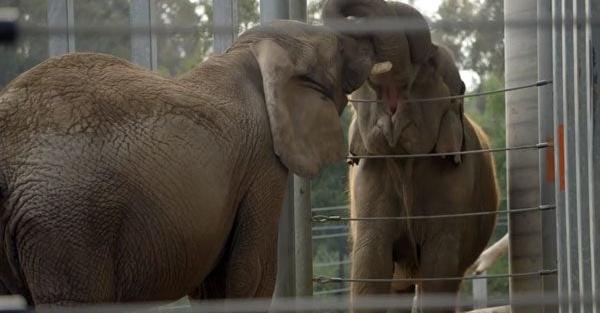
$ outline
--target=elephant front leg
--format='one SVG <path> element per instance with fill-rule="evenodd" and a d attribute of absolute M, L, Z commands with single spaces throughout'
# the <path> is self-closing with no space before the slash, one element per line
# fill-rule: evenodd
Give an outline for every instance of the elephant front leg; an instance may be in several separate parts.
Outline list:
<path fill-rule="evenodd" d="M 392 247 L 386 238 L 358 238 L 354 239 L 351 273 L 351 278 L 358 281 L 351 282 L 351 297 L 353 301 L 355 300 L 359 301 L 360 296 L 390 294 L 391 286 L 391 282 L 371 282 L 361 281 L 361 279 L 392 279 L 394 268 L 392 252 Z M 354 313 L 373 312 L 383 312 L 375 310 L 353 310 Z"/>

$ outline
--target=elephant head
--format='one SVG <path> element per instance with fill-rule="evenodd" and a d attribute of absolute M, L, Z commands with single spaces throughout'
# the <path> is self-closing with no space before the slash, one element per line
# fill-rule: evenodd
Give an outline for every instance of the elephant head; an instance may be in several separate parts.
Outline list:
<path fill-rule="evenodd" d="M 406 81 L 410 83 L 414 78 L 420 65 L 426 61 L 433 50 L 433 46 L 427 21 L 417 10 L 410 6 L 402 3 L 387 3 L 383 0 L 328 0 L 323 10 L 324 23 L 343 32 L 352 28 L 357 21 L 349 18 L 359 18 L 364 24 L 391 21 L 399 22 L 407 26 L 392 32 L 386 31 L 369 31 L 363 34 L 355 34 L 354 37 L 371 41 L 374 46 L 377 62 L 390 62 L 392 66 L 381 72 L 391 69 L 389 73 L 375 77 L 380 80 L 397 81 Z M 380 24 L 374 24 L 375 28 Z"/>
<path fill-rule="evenodd" d="M 371 81 L 363 86 L 354 94 L 357 98 L 376 99 L 382 99 L 385 104 L 354 103 L 353 107 L 356 112 L 354 130 L 355 134 L 351 134 L 350 148 L 354 154 L 364 153 L 385 154 L 407 154 L 462 151 L 463 142 L 463 99 L 427 101 L 423 102 L 414 100 L 444 97 L 464 94 L 465 88 L 451 54 L 446 48 L 434 46 L 434 51 L 426 62 L 421 65 L 418 72 L 409 89 L 393 92 Z M 392 111 L 386 103 L 390 101 L 396 101 L 396 110 Z M 458 163 L 461 159 L 457 156 L 453 160 Z"/>
<path fill-rule="evenodd" d="M 373 65 L 374 60 L 372 45 L 340 34 L 326 27 L 309 26 L 303 23 L 288 21 L 277 21 L 268 26 L 258 27 L 243 34 L 229 51 L 250 48 L 260 70 L 265 101 L 275 153 L 286 167 L 296 174 L 309 177 L 317 175 L 321 168 L 334 162 L 343 160 L 346 154 L 343 132 L 339 118 L 347 104 L 347 94 L 351 93 L 366 81 Z"/>

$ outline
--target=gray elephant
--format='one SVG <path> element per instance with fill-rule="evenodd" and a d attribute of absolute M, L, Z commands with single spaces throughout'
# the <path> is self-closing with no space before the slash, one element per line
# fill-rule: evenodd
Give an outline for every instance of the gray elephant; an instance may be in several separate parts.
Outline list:
<path fill-rule="evenodd" d="M 371 75 L 367 83 L 353 94 L 353 98 L 379 100 L 379 103 L 353 103 L 355 114 L 349 130 L 350 151 L 355 155 L 402 155 L 487 149 L 489 141 L 481 128 L 464 115 L 462 98 L 420 102 L 413 100 L 463 95 L 466 90 L 449 50 L 431 43 L 428 29 L 418 29 L 388 35 L 375 43 L 375 51 L 387 51 L 376 55 L 377 62 L 388 61 L 393 65 L 388 71 Z M 417 303 L 426 303 L 437 294 L 457 294 L 462 280 L 418 280 L 422 278 L 461 277 L 486 246 L 495 226 L 495 214 L 471 217 L 353 222 L 351 226 L 352 246 L 352 279 L 359 280 L 350 284 L 352 297 L 370 294 L 417 293 Z M 496 211 L 499 205 L 493 158 L 490 153 L 459 156 L 394 159 L 356 159 L 349 172 L 351 203 L 352 218 L 419 216 Z M 352 16 L 370 18 L 393 16 L 400 18 L 408 14 L 415 21 L 421 15 L 407 5 L 380 1 L 352 1 L 334 0 L 327 3 L 324 13 L 326 24 L 336 27 L 336 23 L 327 23 L 331 17 Z M 359 279 L 393 279 L 394 282 L 364 282 Z M 454 312 L 452 309 L 439 312 Z"/>
<path fill-rule="evenodd" d="M 74 54 L 48 60 L 19 76 L 0 94 L 0 178 L 1 206 L 0 293 L 21 294 L 38 307 L 72 306 L 87 303 L 172 300 L 186 295 L 208 298 L 229 297 L 271 297 L 275 280 L 277 225 L 289 171 L 308 177 L 314 176 L 323 167 L 345 157 L 345 146 L 339 116 L 348 102 L 346 95 L 361 86 L 373 66 L 371 44 L 346 37 L 324 27 L 283 21 L 250 30 L 241 36 L 224 55 L 212 57 L 188 73 L 176 78 L 163 77 L 111 56 L 99 54 Z"/>

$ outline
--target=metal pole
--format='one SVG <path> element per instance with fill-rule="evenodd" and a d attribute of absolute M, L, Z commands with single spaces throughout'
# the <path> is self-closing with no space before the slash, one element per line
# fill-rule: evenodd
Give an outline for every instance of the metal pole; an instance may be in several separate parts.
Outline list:
<path fill-rule="evenodd" d="M 156 38 L 152 31 L 154 16 L 154 0 L 132 0 L 130 3 L 131 12 L 130 13 L 130 21 L 131 25 L 136 31 L 132 33 L 131 39 L 132 51 L 132 62 L 138 65 L 153 70 L 157 70 L 157 55 Z M 145 31 L 138 31 L 145 28 Z"/>
<path fill-rule="evenodd" d="M 310 180 L 294 175 L 294 219 L 295 241 L 295 276 L 296 280 L 295 289 L 295 295 L 303 297 L 312 295 L 313 291 L 312 276 L 313 278 L 312 257 L 312 226 L 311 217 L 312 217 L 310 197 Z"/>
<path fill-rule="evenodd" d="M 563 92 L 563 50 L 562 43 L 563 35 L 562 20 L 563 16 L 562 11 L 562 0 L 552 0 L 552 16 L 554 20 L 552 34 L 553 38 L 552 42 L 553 60 L 553 102 L 554 124 L 554 175 L 556 210 L 555 214 L 556 218 L 556 232 L 557 244 L 558 294 L 561 299 L 567 298 L 569 294 L 568 281 L 569 283 L 569 272 L 567 260 L 568 250 L 566 223 L 565 192 L 564 161 L 564 135 Z M 569 306 L 566 302 L 560 304 L 559 311 L 565 313 L 569 312 Z"/>
<path fill-rule="evenodd" d="M 282 0 L 260 0 L 261 24 L 265 24 L 278 19 L 289 19 L 289 5 L 288 1 Z"/>
<path fill-rule="evenodd" d="M 276 297 L 291 297 L 296 294 L 295 263 L 295 249 L 294 245 L 295 235 L 294 224 L 295 226 L 294 213 L 294 176 L 290 174 L 288 181 L 288 187 L 279 224 L 278 241 L 277 280 L 274 295 Z M 260 0 L 261 23 L 266 24 L 277 19 L 289 19 L 289 10 L 288 1 L 278 0 Z"/>
<path fill-rule="evenodd" d="M 600 127 L 595 127 L 600 124 L 600 60 L 597 59 L 600 52 L 600 29 L 592 27 L 591 23 L 587 23 L 585 27 L 586 29 L 586 67 L 585 81 L 588 88 L 586 96 L 587 112 L 587 131 L 588 135 L 587 139 L 588 153 L 589 202 L 590 244 L 592 250 L 590 255 L 591 259 L 591 263 L 592 295 L 598 295 L 600 291 L 600 255 L 600 215 L 597 211 L 596 213 L 597 201 L 596 195 L 600 195 L 600 169 L 597 164 L 600 164 Z M 595 19 L 600 17 L 600 4 L 594 0 L 585 0 L 585 6 L 586 16 L 588 21 Z M 593 312 L 596 313 L 600 312 L 600 299 L 596 298 L 593 304 Z"/>
<path fill-rule="evenodd" d="M 575 136 L 574 140 L 575 148 L 575 165 L 577 216 L 577 228 L 579 280 L 579 288 L 582 299 L 590 299 L 592 287 L 591 280 L 590 246 L 589 195 L 587 131 L 587 105 L 586 100 L 587 88 L 587 82 L 585 75 L 587 71 L 585 67 L 586 51 L 585 0 L 573 0 L 573 18 L 575 22 L 573 29 L 574 65 L 573 69 L 574 94 Z M 581 307 L 581 312 L 592 312 L 591 302 L 587 301 Z"/>
<path fill-rule="evenodd" d="M 510 241 L 509 252 L 511 273 L 535 272 L 541 270 L 543 265 L 543 255 L 541 237 L 542 230 L 541 215 L 538 211 L 524 214 L 513 214 L 509 216 L 509 227 Z M 514 151 L 507 154 L 508 209 L 537 206 L 540 200 L 539 157 L 537 151 Z M 537 28 L 525 28 L 517 29 L 507 26 L 505 32 L 506 85 L 517 85 L 538 79 L 538 63 Z M 506 95 L 507 146 L 515 146 L 539 142 L 538 127 L 538 96 L 536 90 L 524 90 Z M 505 0 L 505 20 L 517 19 L 536 20 L 537 16 L 537 0 Z M 512 277 L 510 281 L 510 292 L 511 296 L 524 293 L 536 293 L 542 291 L 542 283 L 540 277 Z M 513 312 L 542 312 L 542 306 L 513 308 Z"/>
<path fill-rule="evenodd" d="M 56 56 L 68 53 L 75 52 L 75 37 L 73 33 L 74 25 L 74 19 L 73 0 L 48 0 L 47 5 L 47 9 L 48 27 L 53 30 L 61 30 L 59 31 L 54 31 L 49 34 L 49 57 Z"/>
<path fill-rule="evenodd" d="M 542 213 L 542 233 L 543 269 L 557 269 L 557 257 L 556 216 L 555 212 L 546 211 Z M 552 87 L 538 88 L 538 99 L 539 139 L 546 141 L 552 141 L 554 137 L 554 126 L 553 93 Z M 540 198 L 541 204 L 555 204 L 554 175 L 554 154 L 553 149 L 539 150 Z M 547 80 L 552 80 L 553 76 L 552 49 L 552 29 L 544 25 L 539 25 L 537 30 L 538 36 L 538 81 Z M 557 299 L 557 277 L 553 275 L 542 276 L 542 281 L 544 297 L 548 299 Z M 537 0 L 538 14 L 538 20 L 550 20 L 552 16 L 552 3 L 547 0 Z M 547 305 L 543 308 L 545 313 L 558 312 L 558 305 Z"/>
<path fill-rule="evenodd" d="M 562 27 L 563 89 L 562 93 L 563 101 L 564 152 L 564 157 L 565 161 L 564 166 L 565 209 L 567 274 L 568 278 L 567 284 L 569 301 L 569 312 L 574 313 L 580 311 L 580 302 L 577 300 L 580 294 L 579 274 L 578 235 L 577 229 L 578 225 L 577 214 L 577 191 L 575 170 L 576 170 L 575 160 L 576 158 L 574 141 L 577 139 L 575 135 L 575 113 L 573 81 L 574 81 L 574 55 L 573 46 L 574 42 L 573 35 L 573 0 L 562 0 L 562 18 L 563 22 Z"/>
<path fill-rule="evenodd" d="M 213 2 L 213 23 L 218 26 L 214 34 L 214 52 L 218 54 L 224 53 L 231 45 L 237 36 L 238 30 L 238 21 L 237 16 L 238 4 L 238 0 L 221 0 Z"/>
<path fill-rule="evenodd" d="M 294 209 L 295 253 L 295 265 L 296 269 L 295 274 L 296 281 L 295 290 L 295 295 L 301 297 L 312 296 L 313 292 L 313 287 L 312 280 L 313 276 L 312 257 L 312 219 L 310 191 L 310 180 L 294 175 Z M 306 23 L 306 0 L 289 0 L 289 18 Z"/>
<path fill-rule="evenodd" d="M 475 310 L 480 309 L 487 308 L 487 297 L 488 293 L 487 286 L 487 278 L 482 278 L 478 279 L 472 279 L 473 297 L 473 309 Z M 485 276 L 488 272 L 483 272 L 481 275 Z"/>
<path fill-rule="evenodd" d="M 295 20 L 303 22 L 307 22 L 307 1 L 305 0 L 289 0 L 289 17 L 291 20 Z"/>
<path fill-rule="evenodd" d="M 294 175 L 290 174 L 288 178 L 288 183 L 282 212 L 280 217 L 278 235 L 277 268 L 277 276 L 274 296 L 278 298 L 293 297 L 296 293 L 295 235 L 294 198 Z"/>

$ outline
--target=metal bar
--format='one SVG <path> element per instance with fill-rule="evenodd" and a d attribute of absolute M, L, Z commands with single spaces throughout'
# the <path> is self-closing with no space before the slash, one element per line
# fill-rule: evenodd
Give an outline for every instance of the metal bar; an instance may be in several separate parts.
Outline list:
<path fill-rule="evenodd" d="M 543 80 L 535 83 L 506 88 L 498 90 L 489 91 L 473 93 L 462 95 L 449 96 L 432 98 L 416 99 L 409 99 L 404 102 L 407 103 L 421 103 L 441 101 L 449 100 L 470 98 L 477 97 L 483 97 L 498 94 L 507 93 L 524 89 L 537 88 L 551 84 L 552 84 L 552 80 Z M 349 102 L 356 103 L 385 103 L 381 100 L 354 99 L 349 99 Z"/>
<path fill-rule="evenodd" d="M 579 275 L 579 288 L 582 299 L 590 297 L 592 288 L 590 275 L 591 271 L 590 255 L 589 208 L 589 193 L 587 141 L 587 105 L 586 101 L 587 87 L 587 81 L 585 78 L 585 73 L 586 44 L 585 21 L 577 19 L 585 17 L 585 0 L 573 0 L 573 17 L 575 22 L 573 26 L 573 45 L 574 51 L 573 55 L 574 61 L 573 73 L 574 93 L 574 104 L 575 136 L 574 140 L 575 152 L 575 162 L 577 230 L 577 244 Z M 584 303 L 581 308 L 581 312 L 592 312 L 592 307 L 591 303 Z"/>
<path fill-rule="evenodd" d="M 529 272 L 517 273 L 500 274 L 481 276 L 480 275 L 474 276 L 437 277 L 415 278 L 405 278 L 383 279 L 373 278 L 375 279 L 363 278 L 351 278 L 329 277 L 324 276 L 316 277 L 312 280 L 319 284 L 324 284 L 340 282 L 359 282 L 378 283 L 401 282 L 411 282 L 434 281 L 446 281 L 469 280 L 482 279 L 480 278 L 494 279 L 524 277 L 538 277 L 548 275 L 555 275 L 558 271 L 554 269 L 552 270 L 545 270 Z M 531 294 L 532 295 L 539 294 L 538 292 Z"/>
<path fill-rule="evenodd" d="M 511 151 L 526 150 L 543 149 L 547 148 L 552 145 L 548 143 L 540 143 L 538 144 L 526 145 L 501 148 L 484 149 L 476 150 L 458 151 L 443 153 L 434 153 L 414 154 L 392 155 L 351 155 L 347 157 L 351 162 L 354 159 L 388 159 L 386 158 L 405 159 L 421 158 L 430 157 L 439 157 L 461 155 L 491 153 Z"/>
<path fill-rule="evenodd" d="M 488 292 L 487 287 L 487 278 L 482 278 L 478 279 L 472 279 L 473 301 L 473 309 L 479 309 L 487 307 L 487 296 Z M 488 274 L 484 271 L 481 275 L 485 276 Z"/>
<path fill-rule="evenodd" d="M 157 58 L 156 37 L 152 31 L 154 16 L 154 0 L 132 0 L 130 3 L 130 24 L 132 29 L 143 29 L 146 31 L 134 32 L 131 36 L 131 58 L 132 62 L 142 67 L 152 70 L 157 70 Z"/>
<path fill-rule="evenodd" d="M 213 1 L 213 21 L 218 21 L 222 27 L 215 30 L 213 34 L 214 38 L 214 52 L 218 54 L 224 53 L 231 45 L 237 36 L 238 30 L 238 20 L 237 16 L 238 4 L 238 0 L 221 0 L 217 1 Z"/>
<path fill-rule="evenodd" d="M 538 88 L 538 131 L 540 139 L 549 142 L 553 142 L 554 134 L 553 88 Z M 539 164 L 540 202 L 546 204 L 555 204 L 554 177 L 554 149 L 547 149 L 538 153 Z M 542 223 L 542 268 L 557 268 L 556 255 L 556 212 L 545 211 L 541 213 Z M 538 80 L 553 80 L 552 47 L 552 28 L 539 25 L 537 30 L 538 36 L 537 40 L 538 50 Z M 557 276 L 542 276 L 543 297 L 556 298 L 558 294 L 557 289 Z M 552 18 L 552 3 L 547 0 L 537 0 L 537 19 L 543 20 Z M 546 305 L 543 310 L 546 313 L 553 313 L 558 312 L 558 306 Z"/>
<path fill-rule="evenodd" d="M 68 53 L 75 52 L 75 37 L 73 32 L 74 28 L 74 19 L 73 0 L 48 0 L 47 7 L 48 28 L 61 30 L 61 33 L 52 32 L 48 33 L 49 37 L 49 56 L 56 56 Z"/>
<path fill-rule="evenodd" d="M 291 297 L 295 295 L 296 291 L 295 251 L 295 247 L 294 194 L 294 175 L 290 173 L 282 212 L 279 223 L 277 261 L 277 277 L 274 295 L 277 298 Z"/>
<path fill-rule="evenodd" d="M 277 280 L 274 295 L 276 298 L 287 297 L 293 297 L 296 293 L 295 249 L 294 244 L 295 237 L 294 202 L 294 178 L 291 172 L 288 178 L 288 188 L 279 224 L 278 247 L 278 261 Z M 261 23 L 265 24 L 277 19 L 288 19 L 289 15 L 288 2 L 279 0 L 261 0 L 260 5 Z"/>
<path fill-rule="evenodd" d="M 567 286 L 569 290 L 567 295 L 572 298 L 580 297 L 579 280 L 579 266 L 577 223 L 577 195 L 575 169 L 575 148 L 574 141 L 576 140 L 575 131 L 575 113 L 573 80 L 574 82 L 574 60 L 573 15 L 573 0 L 561 0 L 563 19 L 562 29 L 563 85 L 563 89 L 562 93 L 563 99 L 564 154 L 565 199 L 566 247 L 567 266 L 568 276 Z M 576 301 L 570 303 L 569 312 L 574 313 L 580 312 L 580 303 Z"/>
<path fill-rule="evenodd" d="M 502 213 L 517 214 L 544 211 L 554 209 L 554 205 L 540 205 L 542 206 L 527 208 L 522 208 L 506 210 L 486 211 L 467 213 L 448 214 L 430 215 L 399 216 L 385 217 L 360 217 L 356 218 L 336 216 L 332 216 L 316 215 L 312 217 L 313 222 L 320 223 L 334 221 L 388 221 L 411 220 L 436 219 L 456 218 L 471 217 L 487 215 L 493 215 Z"/>
<path fill-rule="evenodd" d="M 600 164 L 600 127 L 596 127 L 600 124 L 600 60 L 597 58 L 600 53 L 600 29 L 592 26 L 590 22 L 586 24 L 586 58 L 585 62 L 586 73 L 585 78 L 588 88 L 586 96 L 587 116 L 587 133 L 588 161 L 589 207 L 590 241 L 591 251 L 590 255 L 591 261 L 591 276 L 592 282 L 591 295 L 598 295 L 600 291 L 600 251 L 600 215 L 596 210 L 596 195 L 600 195 L 600 168 L 596 165 Z M 600 5 L 598 1 L 586 0 L 585 3 L 586 17 L 588 21 L 600 17 Z M 600 301 L 596 297 L 593 302 L 593 313 L 600 313 Z"/>
<path fill-rule="evenodd" d="M 311 208 L 312 212 L 322 212 L 326 211 L 343 210 L 347 210 L 348 208 L 347 204 L 342 206 L 322 207 L 323 208 Z"/>
<path fill-rule="evenodd" d="M 564 166 L 563 141 L 564 136 L 563 107 L 563 49 L 562 5 L 562 0 L 552 0 L 552 17 L 555 21 L 552 28 L 553 74 L 553 102 L 554 124 L 554 175 L 556 211 L 557 262 L 558 273 L 557 277 L 558 285 L 558 296 L 562 298 L 568 297 L 569 293 L 568 283 L 569 279 L 568 272 L 567 253 L 566 217 L 563 166 Z M 562 302 L 559 307 L 559 312 L 566 313 L 569 311 L 569 304 Z"/>
<path fill-rule="evenodd" d="M 341 238 L 345 238 L 349 236 L 349 233 L 340 233 L 336 234 L 320 235 L 313 236 L 312 239 L 315 240 L 324 239 Z"/>
<path fill-rule="evenodd" d="M 289 0 L 289 19 L 304 22 L 308 21 L 307 20 L 307 1 L 305 0 Z"/>
<path fill-rule="evenodd" d="M 261 23 L 266 24 L 274 20 L 283 19 L 289 19 L 289 2 L 284 0 L 261 0 L 260 3 Z"/>
<path fill-rule="evenodd" d="M 312 215 L 311 210 L 310 187 L 310 180 L 294 175 L 294 214 L 295 246 L 295 265 L 296 277 L 295 296 L 311 296 L 313 291 L 312 276 L 313 278 L 312 269 L 312 225 L 311 221 Z"/>
<path fill-rule="evenodd" d="M 542 229 L 540 212 L 530 212 L 522 214 L 509 214 L 509 233 L 510 237 L 509 252 L 509 263 L 510 273 L 522 273 L 539 271 L 542 267 L 543 261 L 541 235 Z M 506 85 L 522 85 L 538 79 L 538 62 L 537 29 L 532 28 L 524 29 L 517 29 L 505 27 L 505 75 Z M 507 155 L 506 163 L 507 167 L 508 200 L 507 207 L 511 210 L 515 208 L 534 207 L 539 205 L 540 191 L 538 155 L 538 151 L 517 151 Z M 517 146 L 529 142 L 539 142 L 538 127 L 538 102 L 537 89 L 525 89 L 512 93 L 506 93 L 506 138 L 508 146 Z M 537 0 L 504 0 L 505 19 L 517 18 L 529 19 L 537 19 Z M 540 276 L 513 276 L 510 280 L 510 297 L 522 293 L 539 293 L 541 298 L 542 285 Z M 541 312 L 543 308 L 539 305 L 530 307 L 513 309 L 513 312 Z"/>

